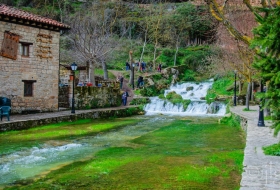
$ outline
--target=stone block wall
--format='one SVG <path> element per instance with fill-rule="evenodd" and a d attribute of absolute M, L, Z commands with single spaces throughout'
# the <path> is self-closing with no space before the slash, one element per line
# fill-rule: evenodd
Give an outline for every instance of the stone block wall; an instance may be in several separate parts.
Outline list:
<path fill-rule="evenodd" d="M 119 88 L 107 87 L 90 87 L 84 86 L 82 87 L 75 87 L 75 107 L 78 109 L 84 109 L 101 108 L 112 107 L 116 107 L 121 105 L 121 93 Z"/>
<path fill-rule="evenodd" d="M 69 87 L 67 86 L 63 87 L 59 87 L 59 97 L 58 102 L 59 108 L 69 108 L 70 104 L 69 103 Z"/>
<path fill-rule="evenodd" d="M 0 56 L 0 96 L 10 98 L 12 103 L 12 113 L 20 113 L 25 110 L 37 110 L 41 112 L 48 111 L 58 111 L 58 97 L 59 63 L 59 39 L 60 35 L 59 32 L 52 31 L 8 22 L 0 21 L 0 44 L 2 44 L 4 37 L 4 32 L 7 31 L 16 34 L 20 36 L 19 40 L 17 58 L 14 60 L 6 57 Z M 33 96 L 24 96 L 24 84 L 23 80 L 30 80 L 35 81 L 33 84 Z M 21 56 L 20 50 L 23 42 L 29 44 L 29 57 Z"/>

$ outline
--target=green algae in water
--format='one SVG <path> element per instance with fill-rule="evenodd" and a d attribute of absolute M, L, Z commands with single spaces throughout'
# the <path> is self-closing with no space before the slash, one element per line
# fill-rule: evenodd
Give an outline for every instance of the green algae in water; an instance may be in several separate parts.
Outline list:
<path fill-rule="evenodd" d="M 203 189 L 237 189 L 240 183 L 243 154 L 243 150 L 245 145 L 242 131 L 237 127 L 229 127 L 224 124 L 217 124 L 217 118 L 187 117 L 179 118 L 181 117 L 152 116 L 150 117 L 140 117 L 143 121 L 138 127 L 125 129 L 126 127 L 119 130 L 109 132 L 106 138 L 101 135 L 96 136 L 100 143 L 109 139 L 114 141 L 110 143 L 107 143 L 103 149 L 96 152 L 93 157 L 86 161 L 80 162 L 75 162 L 50 173 L 37 181 L 17 188 L 22 189 L 122 189 L 184 189 L 188 188 Z M 136 130 L 140 130 L 141 134 L 137 134 Z M 122 130 L 122 135 L 116 134 Z M 134 134 L 131 136 L 125 136 L 130 133 Z M 90 140 L 85 137 L 86 141 Z"/>

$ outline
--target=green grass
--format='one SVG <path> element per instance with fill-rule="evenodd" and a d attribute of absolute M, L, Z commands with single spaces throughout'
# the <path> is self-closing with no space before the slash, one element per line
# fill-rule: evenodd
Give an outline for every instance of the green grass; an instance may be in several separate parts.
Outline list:
<path fill-rule="evenodd" d="M 243 132 L 237 127 L 230 127 L 227 125 L 208 122 L 203 122 L 196 124 L 189 120 L 174 120 L 171 124 L 169 123 L 158 130 L 154 131 L 130 141 L 133 147 L 111 147 L 97 153 L 93 159 L 87 161 L 74 163 L 52 172 L 31 184 L 15 187 L 9 189 L 117 189 L 189 189 L 238 189 L 241 177 L 243 156 L 243 151 L 245 144 Z"/>
<path fill-rule="evenodd" d="M 33 128 L 28 130 L 16 131 L 12 131 L 0 133 L 0 154 L 8 154 L 19 150 L 24 147 L 29 148 L 27 147 L 39 146 L 46 141 L 53 140 L 67 140 L 73 138 L 77 138 L 81 136 L 90 135 L 94 135 L 100 132 L 104 132 L 109 130 L 118 128 L 120 127 L 138 122 L 138 120 L 129 118 L 114 118 L 116 119 L 98 120 L 89 120 L 91 119 L 80 120 L 73 122 L 65 122 Z"/>
<path fill-rule="evenodd" d="M 233 94 L 233 91 L 227 91 L 227 88 L 232 85 L 233 81 L 231 79 L 227 78 L 220 78 L 215 81 L 214 82 L 211 89 L 208 90 L 206 97 L 207 103 L 209 103 L 213 102 L 218 95 L 224 95 L 228 96 Z"/>
<path fill-rule="evenodd" d="M 256 111 L 258 110 L 253 110 L 246 108 L 244 108 L 243 111 Z"/>
<path fill-rule="evenodd" d="M 102 69 L 95 69 L 94 72 L 96 76 L 98 76 L 103 77 L 104 75 L 104 70 Z M 109 79 L 113 79 L 113 80 L 117 78 L 112 74 L 112 73 L 108 71 L 108 77 Z"/>
<path fill-rule="evenodd" d="M 269 146 L 263 147 L 264 153 L 267 155 L 280 156 L 280 143 L 276 144 L 274 144 Z"/>

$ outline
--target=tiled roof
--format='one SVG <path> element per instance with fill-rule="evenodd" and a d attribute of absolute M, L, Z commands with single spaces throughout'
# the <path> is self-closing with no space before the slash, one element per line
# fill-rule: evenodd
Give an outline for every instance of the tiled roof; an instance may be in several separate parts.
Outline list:
<path fill-rule="evenodd" d="M 59 27 L 60 28 L 64 28 L 66 29 L 71 27 L 67 25 L 59 22 L 55 20 L 37 15 L 12 7 L 2 4 L 0 4 L 0 15 L 3 15 L 16 18 L 25 19 L 25 20 L 37 22 Z"/>

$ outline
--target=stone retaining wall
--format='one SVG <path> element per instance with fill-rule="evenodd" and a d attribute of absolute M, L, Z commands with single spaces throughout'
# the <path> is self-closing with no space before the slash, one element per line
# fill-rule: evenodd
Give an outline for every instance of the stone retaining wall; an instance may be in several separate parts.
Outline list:
<path fill-rule="evenodd" d="M 121 92 L 119 88 L 111 87 L 90 87 L 84 86 L 82 87 L 75 87 L 75 107 L 78 109 L 90 109 L 99 108 L 112 107 L 116 107 L 121 105 Z"/>
<path fill-rule="evenodd" d="M 61 107 L 64 108 L 68 108 L 70 107 L 69 100 L 69 87 L 67 86 L 63 87 L 59 87 L 58 105 L 60 109 Z"/>
<path fill-rule="evenodd" d="M 43 117 L 44 115 L 40 118 L 39 119 L 38 115 L 34 114 L 34 119 L 21 120 L 4 123 L 0 123 L 0 132 L 15 130 L 22 130 L 40 126 L 54 123 L 67 122 L 75 121 L 79 119 L 95 119 L 100 118 L 121 117 L 125 117 L 133 115 L 140 115 L 144 114 L 143 110 L 139 107 L 135 106 L 136 107 L 125 107 L 117 109 L 95 110 L 86 110 L 80 113 L 66 115 L 64 112 L 57 112 L 57 114 L 53 113 L 52 116 L 47 117 Z"/>
<path fill-rule="evenodd" d="M 231 114 L 235 115 L 235 116 L 240 118 L 240 123 L 241 127 L 246 134 L 247 134 L 248 123 L 248 119 L 239 115 L 232 112 Z"/>

